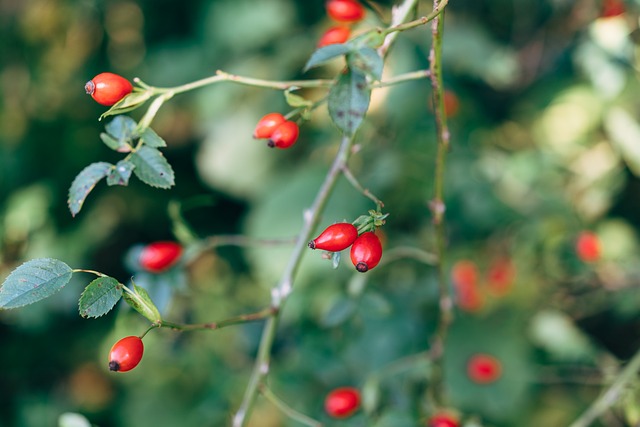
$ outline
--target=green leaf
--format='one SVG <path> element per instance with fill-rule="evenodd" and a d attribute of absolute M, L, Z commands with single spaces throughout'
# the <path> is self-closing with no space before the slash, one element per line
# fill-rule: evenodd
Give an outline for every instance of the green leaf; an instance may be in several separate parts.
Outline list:
<path fill-rule="evenodd" d="M 50 296 L 57 292 L 69 282 L 72 276 L 72 269 L 66 264 L 58 260 L 49 258 L 33 259 L 25 263 L 16 268 L 6 279 L 0 288 L 0 308 L 10 309 L 34 303 Z"/>
<path fill-rule="evenodd" d="M 332 266 L 333 269 L 337 269 L 339 266 L 341 258 L 341 252 L 333 252 L 331 256 Z"/>
<path fill-rule="evenodd" d="M 308 100 L 303 97 L 293 93 L 291 89 L 284 91 L 285 99 L 288 105 L 294 108 L 305 107 L 309 107 L 313 105 L 312 101 Z"/>
<path fill-rule="evenodd" d="M 152 92 L 148 91 L 134 91 L 122 99 L 112 106 L 105 112 L 100 116 L 100 121 L 104 118 L 109 116 L 122 114 L 133 110 L 137 108 L 143 104 L 152 96 Z"/>
<path fill-rule="evenodd" d="M 150 298 L 147 292 L 144 288 L 140 287 L 133 283 L 134 289 L 123 294 L 125 301 L 133 308 L 150 321 L 155 322 L 161 321 L 161 316 L 157 308 Z"/>
<path fill-rule="evenodd" d="M 120 160 L 116 165 L 112 167 L 107 178 L 107 184 L 110 186 L 117 185 L 126 186 L 135 167 L 130 161 L 126 160 Z"/>
<path fill-rule="evenodd" d="M 384 42 L 386 36 L 384 34 L 380 29 L 372 29 L 349 40 L 346 44 L 350 46 L 351 50 L 354 51 L 364 47 L 372 48 L 374 49 L 380 47 Z"/>
<path fill-rule="evenodd" d="M 79 312 L 82 317 L 88 317 L 97 318 L 109 312 L 122 297 L 122 285 L 116 279 L 109 277 L 99 277 L 91 282 L 84 290 L 79 300 Z"/>
<path fill-rule="evenodd" d="M 130 160 L 136 168 L 133 171 L 140 180 L 153 187 L 164 188 L 169 188 L 174 185 L 174 173 L 170 165 L 158 149 L 147 146 L 143 146 L 132 155 Z"/>
<path fill-rule="evenodd" d="M 103 162 L 98 162 L 89 165 L 76 176 L 69 189 L 68 203 L 72 216 L 74 216 L 80 211 L 85 200 L 88 195 L 100 180 L 109 174 L 113 166 L 109 163 Z"/>
<path fill-rule="evenodd" d="M 150 147 L 157 148 L 166 147 L 167 145 L 165 141 L 154 131 L 150 128 L 146 128 L 140 137 L 145 144 Z"/>
<path fill-rule="evenodd" d="M 370 90 L 367 83 L 365 75 L 358 71 L 347 69 L 346 73 L 341 74 L 335 85 L 331 88 L 328 99 L 328 105 L 329 113 L 333 121 L 340 130 L 348 137 L 352 137 L 361 124 L 368 109 L 370 98 Z"/>
<path fill-rule="evenodd" d="M 130 152 L 131 148 L 129 144 L 117 139 L 112 136 L 104 132 L 100 134 L 100 138 L 106 146 L 107 145 L 111 150 L 122 152 L 126 150 Z"/>
<path fill-rule="evenodd" d="M 136 130 L 137 125 L 136 121 L 129 117 L 124 115 L 120 115 L 115 117 L 112 121 L 105 125 L 105 129 L 108 134 L 114 138 L 122 142 L 128 143 L 138 136 Z"/>
<path fill-rule="evenodd" d="M 347 62 L 350 68 L 357 70 L 374 80 L 378 81 L 382 78 L 383 64 L 384 66 L 382 57 L 378 54 L 377 50 L 369 47 L 365 47 L 354 51 L 347 55 Z"/>
<path fill-rule="evenodd" d="M 314 51 L 310 58 L 306 64 L 303 71 L 307 71 L 312 68 L 317 67 L 339 56 L 345 55 L 350 52 L 352 48 L 349 44 L 334 44 L 322 47 Z"/>
<path fill-rule="evenodd" d="M 370 414 L 374 413 L 378 406 L 380 402 L 380 383 L 379 379 L 375 376 L 370 376 L 365 382 L 362 388 L 362 405 L 365 413 Z"/>

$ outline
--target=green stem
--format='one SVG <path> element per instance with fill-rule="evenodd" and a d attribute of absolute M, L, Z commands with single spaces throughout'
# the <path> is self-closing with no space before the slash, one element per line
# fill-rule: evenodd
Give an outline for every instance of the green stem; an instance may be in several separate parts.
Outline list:
<path fill-rule="evenodd" d="M 446 239 L 446 233 L 444 221 L 445 210 L 444 195 L 444 188 L 446 156 L 449 149 L 450 135 L 447 125 L 444 104 L 444 91 L 442 71 L 442 46 L 444 23 L 444 15 L 440 14 L 448 0 L 434 0 L 434 7 L 432 27 L 432 45 L 429 56 L 436 129 L 437 147 L 434 182 L 434 195 L 429 204 L 432 214 L 436 237 L 437 274 L 439 293 L 439 306 L 440 312 L 438 324 L 434 335 L 431 340 L 430 356 L 433 363 L 430 392 L 435 406 L 444 406 L 443 385 L 444 381 L 443 364 L 443 348 L 449 327 L 453 320 L 452 301 L 447 282 L 444 266 Z"/>
<path fill-rule="evenodd" d="M 375 82 L 370 85 L 371 88 L 379 88 L 391 86 L 396 84 L 403 83 L 408 81 L 417 80 L 430 77 L 430 70 L 418 70 L 411 72 L 405 73 L 388 79 L 384 81 Z"/>
<path fill-rule="evenodd" d="M 298 236 L 288 263 L 279 282 L 272 290 L 272 306 L 279 310 L 276 314 L 268 318 L 264 327 L 253 371 L 240 406 L 233 419 L 233 427 L 244 427 L 249 420 L 259 386 L 268 373 L 270 361 L 270 355 L 279 321 L 279 313 L 291 292 L 294 278 L 313 232 L 325 207 L 327 201 L 350 155 L 353 139 L 343 136 L 339 150 L 318 192 L 312 205 L 304 214 L 304 221 L 303 226 Z"/>
<path fill-rule="evenodd" d="M 405 31 L 428 23 L 435 20 L 439 15 L 443 13 L 444 9 L 447 5 L 449 0 L 442 0 L 438 1 L 434 1 L 434 9 L 427 15 L 412 21 L 400 24 L 389 28 L 385 30 L 385 33 L 388 34 Z"/>
<path fill-rule="evenodd" d="M 307 416 L 295 410 L 288 405 L 283 401 L 276 396 L 265 384 L 261 384 L 259 388 L 260 393 L 275 406 L 282 412 L 290 418 L 310 427 L 321 427 L 324 425 L 322 423 Z"/>
<path fill-rule="evenodd" d="M 594 401 L 584 413 L 569 426 L 572 427 L 588 427 L 597 418 L 613 406 L 620 399 L 629 383 L 637 379 L 638 371 L 640 371 L 640 349 L 621 372 L 607 390 L 602 393 L 598 399 Z"/>
<path fill-rule="evenodd" d="M 180 331 L 211 330 L 217 330 L 226 327 L 239 324 L 253 322 L 268 318 L 276 313 L 277 309 L 270 307 L 254 313 L 245 314 L 230 318 L 215 322 L 195 324 L 183 324 L 162 320 L 153 324 L 157 327 L 163 328 L 162 327 Z"/>
<path fill-rule="evenodd" d="M 94 270 L 82 269 L 72 269 L 72 273 L 76 273 L 80 272 L 93 274 L 99 277 L 109 277 L 109 276 L 105 274 Z"/>
<path fill-rule="evenodd" d="M 364 188 L 353 174 L 346 164 L 345 164 L 342 170 L 342 172 L 346 179 L 350 182 L 353 187 L 375 203 L 379 211 L 383 206 L 384 208 L 384 203 L 374 195 L 367 189 Z"/>

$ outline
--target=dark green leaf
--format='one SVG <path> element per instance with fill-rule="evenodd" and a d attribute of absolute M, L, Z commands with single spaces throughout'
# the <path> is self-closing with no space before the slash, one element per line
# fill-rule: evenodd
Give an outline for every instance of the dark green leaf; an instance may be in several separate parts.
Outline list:
<path fill-rule="evenodd" d="M 122 294 L 122 285 L 116 279 L 109 277 L 99 277 L 91 282 L 85 289 L 82 294 L 79 301 L 79 312 L 82 317 L 90 317 L 97 318 L 109 312 L 121 298 Z"/>
<path fill-rule="evenodd" d="M 353 316 L 357 308 L 356 302 L 350 298 L 341 298 L 334 303 L 324 315 L 321 321 L 322 324 L 327 327 L 334 327 L 340 325 Z"/>
<path fill-rule="evenodd" d="M 304 68 L 304 72 L 310 69 L 321 65 L 335 58 L 346 54 L 351 51 L 351 46 L 347 44 L 334 44 L 322 47 L 314 51 Z"/>
<path fill-rule="evenodd" d="M 350 68 L 357 70 L 373 79 L 378 81 L 382 78 L 383 64 L 383 60 L 377 51 L 377 50 L 369 47 L 365 47 L 352 52 L 347 55 L 347 62 Z"/>
<path fill-rule="evenodd" d="M 165 141 L 154 131 L 150 128 L 146 128 L 143 132 L 141 136 L 142 141 L 149 147 L 157 148 L 166 147 L 167 145 Z"/>
<path fill-rule="evenodd" d="M 131 161 L 135 167 L 133 171 L 140 180 L 153 187 L 165 188 L 169 188 L 174 185 L 174 173 L 170 165 L 158 149 L 147 146 L 143 146 L 131 156 Z"/>
<path fill-rule="evenodd" d="M 137 108 L 147 101 L 152 95 L 152 93 L 148 91 L 138 92 L 139 91 L 134 91 L 122 99 L 117 103 L 110 107 L 110 109 L 105 112 L 100 116 L 100 120 L 108 116 L 117 115 L 125 113 L 133 110 Z"/>
<path fill-rule="evenodd" d="M 121 160 L 114 166 L 112 168 L 107 178 L 107 184 L 110 186 L 117 185 L 126 186 L 135 167 L 130 161 L 126 160 Z"/>
<path fill-rule="evenodd" d="M 72 270 L 67 264 L 55 259 L 43 258 L 29 261 L 21 265 L 12 272 L 6 279 L 0 288 L 0 308 L 10 309 L 34 303 L 50 296 L 66 285 L 70 280 L 72 276 Z"/>
<path fill-rule="evenodd" d="M 338 128 L 348 137 L 352 137 L 361 124 L 368 109 L 370 98 L 370 90 L 367 83 L 365 75 L 358 71 L 348 69 L 345 73 L 341 74 L 337 82 L 330 90 L 328 101 L 328 107 L 331 118 Z"/>
<path fill-rule="evenodd" d="M 150 298 L 147 292 L 144 288 L 138 286 L 133 283 L 134 288 L 132 292 L 124 292 L 123 296 L 126 302 L 133 308 L 149 320 L 153 322 L 161 321 L 161 316 L 157 308 Z"/>
<path fill-rule="evenodd" d="M 100 180 L 109 174 L 113 165 L 105 162 L 98 162 L 89 165 L 78 174 L 70 186 L 69 192 L 68 203 L 72 216 L 74 216 L 80 211 L 85 200 L 88 195 Z"/>

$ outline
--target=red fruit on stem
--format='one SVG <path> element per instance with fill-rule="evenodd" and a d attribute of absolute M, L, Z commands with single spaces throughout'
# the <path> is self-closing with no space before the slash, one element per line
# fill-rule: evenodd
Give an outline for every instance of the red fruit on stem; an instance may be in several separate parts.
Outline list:
<path fill-rule="evenodd" d="M 336 21 L 341 22 L 356 22 L 362 20 L 365 14 L 365 8 L 356 0 L 328 0 L 326 6 L 327 14 Z"/>
<path fill-rule="evenodd" d="M 142 268 L 153 273 L 159 273 L 167 270 L 178 262 L 183 250 L 182 246 L 179 243 L 170 241 L 162 241 L 152 243 L 144 247 L 141 252 L 139 258 L 139 262 Z"/>
<path fill-rule="evenodd" d="M 255 131 L 254 129 L 253 137 L 257 139 L 261 139 L 270 138 L 274 132 L 275 128 L 286 121 L 285 117 L 279 113 L 269 113 L 260 119 L 256 126 Z"/>
<path fill-rule="evenodd" d="M 626 9 L 624 1 L 620 0 L 604 0 L 602 4 L 602 9 L 599 17 L 606 18 L 613 17 L 621 15 L 625 13 Z"/>
<path fill-rule="evenodd" d="M 325 31 L 318 41 L 317 47 L 321 47 L 333 44 L 338 44 L 345 43 L 349 39 L 351 32 L 350 27 L 340 26 L 335 26 L 337 27 L 332 27 Z"/>
<path fill-rule="evenodd" d="M 343 387 L 332 390 L 325 398 L 325 410 L 330 417 L 339 418 L 345 418 L 354 414 L 358 409 L 360 405 L 360 393 L 356 388 L 350 387 Z"/>
<path fill-rule="evenodd" d="M 459 422 L 457 416 L 447 412 L 443 412 L 435 415 L 428 419 L 427 427 L 459 427 Z"/>
<path fill-rule="evenodd" d="M 358 232 L 356 227 L 350 223 L 337 223 L 328 227 L 316 238 L 309 242 L 308 246 L 312 249 L 318 249 L 333 252 L 339 252 L 351 246 L 358 236 Z"/>
<path fill-rule="evenodd" d="M 467 363 L 467 375 L 472 381 L 478 384 L 489 384 L 498 380 L 502 374 L 502 366 L 499 360 L 492 355 L 479 353 L 472 356 Z"/>
<path fill-rule="evenodd" d="M 583 231 L 578 236 L 575 246 L 576 253 L 579 259 L 588 263 L 594 262 L 599 260 L 601 255 L 601 246 L 599 237 L 594 233 L 590 231 Z"/>
<path fill-rule="evenodd" d="M 142 359 L 144 348 L 142 341 L 138 336 L 128 336 L 116 342 L 110 350 L 109 361 L 109 370 L 117 372 L 125 372 L 131 370 L 137 366 Z"/>
<path fill-rule="evenodd" d="M 85 84 L 85 90 L 87 94 L 91 95 L 95 101 L 102 105 L 109 106 L 113 105 L 132 92 L 133 88 L 132 84 L 126 79 L 123 77 L 113 73 L 106 72 L 99 74 Z"/>
<path fill-rule="evenodd" d="M 358 271 L 363 273 L 376 267 L 381 259 L 382 255 L 382 245 L 377 235 L 373 232 L 366 232 L 362 234 L 353 242 L 350 254 L 352 262 Z"/>
<path fill-rule="evenodd" d="M 276 147 L 281 149 L 285 149 L 290 147 L 296 143 L 299 133 L 299 128 L 296 122 L 290 121 L 285 121 L 285 122 L 277 126 L 274 130 L 269 140 L 268 145 L 271 147 Z"/>
<path fill-rule="evenodd" d="M 473 261 L 467 260 L 460 260 L 453 265 L 451 272 L 452 280 L 458 306 L 463 310 L 472 312 L 481 309 L 483 305 L 483 298 L 478 286 L 478 270 L 476 265 Z"/>

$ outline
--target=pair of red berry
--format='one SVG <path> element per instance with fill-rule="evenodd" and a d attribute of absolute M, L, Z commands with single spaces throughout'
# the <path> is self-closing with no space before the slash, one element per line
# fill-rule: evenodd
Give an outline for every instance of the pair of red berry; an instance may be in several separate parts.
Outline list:
<path fill-rule="evenodd" d="M 356 227 L 350 223 L 343 222 L 334 224 L 328 227 L 317 237 L 309 242 L 308 246 L 312 249 L 318 249 L 333 252 L 339 252 L 351 246 L 350 256 L 353 264 L 359 272 L 365 272 L 377 266 L 381 259 L 382 255 L 382 246 L 380 240 L 376 234 L 372 231 L 365 232 L 359 235 Z"/>
<path fill-rule="evenodd" d="M 365 8 L 356 0 L 329 0 L 326 4 L 327 15 L 334 20 L 344 24 L 328 28 L 318 41 L 318 47 L 322 47 L 327 45 L 343 43 L 347 41 L 351 34 L 351 28 L 347 25 L 343 25 L 354 23 L 362 20 L 365 14 Z"/>
<path fill-rule="evenodd" d="M 286 119 L 281 113 L 269 113 L 260 119 L 256 126 L 253 135 L 255 139 L 269 139 L 268 146 L 283 149 L 289 148 L 296 143 L 299 135 L 299 127 L 297 123 Z"/>

